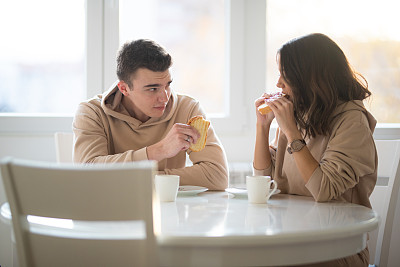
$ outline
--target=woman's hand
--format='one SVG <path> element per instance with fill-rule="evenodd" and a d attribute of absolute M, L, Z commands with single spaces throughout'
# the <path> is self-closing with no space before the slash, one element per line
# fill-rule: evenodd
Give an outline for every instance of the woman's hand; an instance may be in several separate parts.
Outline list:
<path fill-rule="evenodd" d="M 264 103 L 265 103 L 265 99 L 267 99 L 273 95 L 271 94 L 264 93 L 261 97 L 255 100 L 256 113 L 257 119 L 257 124 L 264 126 L 269 126 L 274 118 L 275 117 L 273 113 L 274 112 L 270 112 L 264 115 L 263 115 L 258 111 L 258 107 Z"/>
<path fill-rule="evenodd" d="M 271 97 L 272 95 L 264 93 L 261 97 L 255 100 L 256 115 L 257 117 L 256 133 L 255 148 L 254 153 L 253 166 L 255 169 L 262 170 L 269 168 L 271 164 L 271 156 L 269 150 L 269 132 L 271 123 L 275 116 L 274 116 L 273 112 L 270 112 L 264 115 L 263 115 L 258 111 L 258 107 L 262 104 L 265 103 L 265 99 Z"/>
<path fill-rule="evenodd" d="M 302 138 L 301 134 L 297 127 L 294 116 L 294 110 L 292 101 L 284 97 L 275 100 L 269 103 L 269 105 L 273 112 L 280 129 L 286 136 L 289 142 L 293 141 L 294 139 L 298 139 Z"/>

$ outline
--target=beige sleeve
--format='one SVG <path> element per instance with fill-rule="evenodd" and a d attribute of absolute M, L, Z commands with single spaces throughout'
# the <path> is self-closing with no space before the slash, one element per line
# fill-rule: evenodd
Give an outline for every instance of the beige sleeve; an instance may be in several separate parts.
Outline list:
<path fill-rule="evenodd" d="M 261 170 L 255 169 L 253 165 L 253 175 L 256 176 L 271 176 L 272 170 L 272 164 L 269 168 Z"/>
<path fill-rule="evenodd" d="M 344 122 L 329 142 L 323 157 L 320 162 L 319 166 L 314 172 L 306 185 L 306 187 L 313 196 L 316 201 L 327 201 L 338 198 L 346 191 L 352 188 L 360 182 L 361 177 L 374 173 L 376 168 L 375 159 L 376 152 L 373 137 L 371 131 L 368 126 L 362 123 L 356 123 L 352 122 L 350 126 Z"/>
<path fill-rule="evenodd" d="M 105 131 L 108 127 L 107 120 L 102 116 L 106 116 L 96 106 L 86 102 L 80 104 L 73 121 L 73 129 L 75 137 L 74 144 L 74 162 L 81 163 L 102 163 L 125 162 L 129 162 L 143 160 L 147 160 L 147 156 L 146 147 L 136 151 L 130 150 L 123 153 L 114 154 L 111 147 L 111 143 L 108 136 Z"/>

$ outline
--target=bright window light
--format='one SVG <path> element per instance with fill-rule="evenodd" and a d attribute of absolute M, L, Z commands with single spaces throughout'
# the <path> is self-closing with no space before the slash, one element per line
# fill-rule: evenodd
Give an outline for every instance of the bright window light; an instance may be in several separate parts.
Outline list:
<path fill-rule="evenodd" d="M 121 44 L 129 40 L 144 38 L 152 39 L 164 46 L 173 58 L 172 75 L 173 80 L 172 87 L 177 92 L 193 96 L 199 101 L 208 114 L 221 114 L 225 110 L 224 65 L 225 42 L 224 27 L 224 0 L 145 0 L 119 0 L 120 12 L 120 40 Z"/>
<path fill-rule="evenodd" d="M 293 38 L 315 32 L 324 33 L 334 40 L 343 50 L 352 66 L 367 79 L 372 97 L 364 103 L 380 123 L 400 123 L 400 64 L 400 41 L 399 20 L 400 1 L 384 0 L 379 1 L 369 0 L 357 0 L 353 1 L 341 0 L 332 1 L 328 0 L 267 0 L 267 9 L 267 92 L 276 90 L 277 75 L 278 71 L 276 65 L 276 52 L 281 45 Z"/>
<path fill-rule="evenodd" d="M 85 83 L 84 55 L 85 39 L 85 21 L 84 0 L 59 0 L 55 1 L 49 0 L 14 0 L 12 1 L 3 1 L 0 11 L 0 24 L 3 39 L 0 43 L 0 112 L 11 113 L 74 113 L 79 102 L 86 96 Z"/>

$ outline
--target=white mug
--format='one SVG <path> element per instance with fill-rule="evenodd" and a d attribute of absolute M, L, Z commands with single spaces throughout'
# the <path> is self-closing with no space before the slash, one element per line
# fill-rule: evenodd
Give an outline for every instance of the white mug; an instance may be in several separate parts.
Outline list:
<path fill-rule="evenodd" d="M 270 176 L 246 176 L 246 184 L 248 196 L 248 199 L 250 203 L 267 203 L 267 202 L 277 189 L 277 185 L 276 181 L 272 180 Z M 271 191 L 271 188 L 271 184 L 273 184 L 273 187 Z"/>
<path fill-rule="evenodd" d="M 155 190 L 158 197 L 160 201 L 167 202 L 175 201 L 178 192 L 180 176 L 176 175 L 155 175 Z"/>

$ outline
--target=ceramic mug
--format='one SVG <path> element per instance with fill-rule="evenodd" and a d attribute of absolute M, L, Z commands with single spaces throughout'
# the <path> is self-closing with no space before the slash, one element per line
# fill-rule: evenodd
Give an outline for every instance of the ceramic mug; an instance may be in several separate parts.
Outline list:
<path fill-rule="evenodd" d="M 168 202 L 175 201 L 178 192 L 180 176 L 176 175 L 155 175 L 155 190 L 159 200 L 164 202 Z"/>
<path fill-rule="evenodd" d="M 274 194 L 277 189 L 277 185 L 276 181 L 272 180 L 270 176 L 246 176 L 246 184 L 249 202 L 252 203 L 258 204 L 259 203 L 267 203 L 270 197 Z M 273 188 L 271 190 L 271 184 L 273 184 Z"/>

